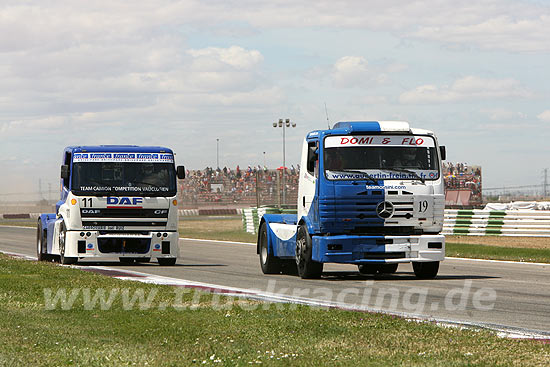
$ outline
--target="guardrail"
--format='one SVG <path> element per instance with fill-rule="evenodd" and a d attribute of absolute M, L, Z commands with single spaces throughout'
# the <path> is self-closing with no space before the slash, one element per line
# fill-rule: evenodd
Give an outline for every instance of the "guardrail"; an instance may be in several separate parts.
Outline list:
<path fill-rule="evenodd" d="M 505 211 L 487 210 L 466 210 L 446 209 L 444 216 L 444 224 L 442 234 L 451 235 L 486 236 L 507 236 L 530 237 L 550 237 L 550 211 L 524 210 L 509 210 Z"/>

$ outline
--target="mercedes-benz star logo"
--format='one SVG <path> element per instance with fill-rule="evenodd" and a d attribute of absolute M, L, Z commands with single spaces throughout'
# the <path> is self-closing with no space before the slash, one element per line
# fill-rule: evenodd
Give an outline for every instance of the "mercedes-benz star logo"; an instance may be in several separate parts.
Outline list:
<path fill-rule="evenodd" d="M 377 205 L 376 210 L 377 214 L 380 218 L 385 219 L 392 217 L 394 213 L 394 206 L 391 202 L 387 201 L 383 201 Z"/>

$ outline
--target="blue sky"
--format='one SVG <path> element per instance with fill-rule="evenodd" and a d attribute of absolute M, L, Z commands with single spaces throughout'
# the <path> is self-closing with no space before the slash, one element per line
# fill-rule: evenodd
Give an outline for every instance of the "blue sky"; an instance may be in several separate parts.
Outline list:
<path fill-rule="evenodd" d="M 541 184 L 543 168 L 548 168 L 550 129 L 550 1 L 384 1 L 194 1 L 161 0 L 155 1 L 3 1 L 0 5 L 0 164 L 3 174 L 0 193 L 37 192 L 38 180 L 57 186 L 61 149 L 68 144 L 129 144 L 166 145 L 177 151 L 177 163 L 195 169 L 216 165 L 216 139 L 220 138 L 220 164 L 232 167 L 263 164 L 263 151 L 270 168 L 282 164 L 281 130 L 270 125 L 280 118 L 291 118 L 298 126 L 287 132 L 287 163 L 298 163 L 302 137 L 310 130 L 326 127 L 325 101 L 331 123 L 341 120 L 407 120 L 412 126 L 434 130 L 447 149 L 450 161 L 483 165 L 484 187 Z"/>

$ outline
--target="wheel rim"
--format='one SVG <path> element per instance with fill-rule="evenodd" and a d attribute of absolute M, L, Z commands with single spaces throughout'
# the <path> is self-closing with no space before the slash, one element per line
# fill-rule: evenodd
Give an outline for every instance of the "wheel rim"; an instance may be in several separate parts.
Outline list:
<path fill-rule="evenodd" d="M 59 247 L 60 255 L 63 259 L 64 256 L 65 246 L 65 234 L 63 230 L 59 233 Z"/>
<path fill-rule="evenodd" d="M 305 253 L 306 241 L 304 237 L 300 236 L 296 243 L 296 262 L 299 268 L 303 268 L 305 260 Z"/>
<path fill-rule="evenodd" d="M 263 264 L 267 264 L 268 254 L 266 240 L 266 236 L 265 232 L 262 233 L 261 242 L 261 259 Z"/>

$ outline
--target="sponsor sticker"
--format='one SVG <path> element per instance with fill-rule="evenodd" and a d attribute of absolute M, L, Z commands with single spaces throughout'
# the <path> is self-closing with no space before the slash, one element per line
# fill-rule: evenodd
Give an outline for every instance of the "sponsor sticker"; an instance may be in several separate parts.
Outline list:
<path fill-rule="evenodd" d="M 167 153 L 125 153 L 121 152 L 119 153 L 113 152 L 115 153 L 75 153 L 73 156 L 73 163 L 90 162 L 128 162 L 151 163 L 173 163 L 174 159 L 173 154 Z"/>

